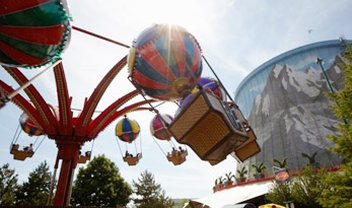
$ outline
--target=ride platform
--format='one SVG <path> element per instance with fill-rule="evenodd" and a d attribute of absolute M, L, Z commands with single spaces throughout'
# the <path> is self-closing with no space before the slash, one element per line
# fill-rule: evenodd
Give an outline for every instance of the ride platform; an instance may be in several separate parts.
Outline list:
<path fill-rule="evenodd" d="M 167 155 L 167 157 L 168 161 L 172 162 L 175 166 L 179 165 L 186 161 L 186 157 L 188 154 L 187 150 L 183 150 L 185 151 L 178 151 L 174 153 L 176 154 Z"/>
<path fill-rule="evenodd" d="M 84 154 L 86 155 L 80 155 L 78 161 L 78 163 L 83 164 L 87 162 L 87 161 L 91 159 L 91 151 L 88 151 Z"/>
<path fill-rule="evenodd" d="M 127 162 L 129 166 L 133 166 L 137 165 L 137 164 L 142 157 L 142 155 L 143 154 L 139 153 L 135 156 L 128 156 L 130 155 L 123 157 L 124 162 Z"/>
<path fill-rule="evenodd" d="M 14 144 L 11 148 L 10 153 L 13 154 L 14 158 L 14 159 L 24 161 L 27 157 L 31 157 L 30 158 L 34 155 L 34 152 L 31 150 L 19 150 L 19 146 L 18 144 Z"/>

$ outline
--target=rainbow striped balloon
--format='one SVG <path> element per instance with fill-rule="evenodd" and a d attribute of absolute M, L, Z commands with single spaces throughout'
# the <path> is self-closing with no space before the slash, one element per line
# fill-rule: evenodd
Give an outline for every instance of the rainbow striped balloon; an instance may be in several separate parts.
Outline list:
<path fill-rule="evenodd" d="M 170 125 L 173 120 L 173 117 L 167 114 L 165 114 L 159 115 L 159 114 L 155 116 L 154 117 L 151 122 L 150 126 L 150 130 L 153 136 L 160 140 L 170 140 L 172 136 L 172 135 L 168 129 L 167 126 L 169 123 Z"/>
<path fill-rule="evenodd" d="M 26 113 L 22 113 L 22 114 L 19 119 L 20 125 L 23 131 L 27 133 L 30 136 L 39 136 L 44 134 L 44 131 L 35 125 L 33 121 L 30 119 Z"/>
<path fill-rule="evenodd" d="M 165 24 L 167 25 L 155 25 L 145 30 L 137 39 L 131 48 L 128 63 L 132 81 L 136 87 L 141 89 L 149 96 L 162 100 L 172 100 L 183 96 L 185 92 L 191 91 L 197 83 L 202 71 L 202 66 L 201 49 L 196 39 L 188 32 L 183 28 L 178 26 Z"/>
<path fill-rule="evenodd" d="M 139 124 L 134 120 L 129 119 L 126 117 L 125 117 L 118 122 L 115 128 L 115 133 L 118 138 L 122 141 L 130 143 L 136 139 L 139 134 L 140 130 Z"/>
<path fill-rule="evenodd" d="M 26 67 L 37 67 L 57 60 L 69 42 L 71 29 L 70 28 L 68 11 L 65 0 L 0 0 L 0 64 L 5 66 Z"/>

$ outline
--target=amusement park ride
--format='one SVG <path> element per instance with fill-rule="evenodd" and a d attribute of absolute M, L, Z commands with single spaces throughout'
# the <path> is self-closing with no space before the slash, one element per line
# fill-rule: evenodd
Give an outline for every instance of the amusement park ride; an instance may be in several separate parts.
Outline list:
<path fill-rule="evenodd" d="M 14 89 L 0 79 L 0 90 L 2 94 L 0 104 L 2 108 L 9 100 L 16 105 L 24 112 L 21 127 L 26 133 L 34 135 L 45 135 L 56 142 L 58 150 L 55 169 L 61 160 L 61 169 L 53 204 L 64 206 L 68 204 L 72 180 L 77 163 L 83 163 L 90 159 L 90 151 L 84 155 L 80 154 L 81 147 L 87 142 L 96 139 L 99 133 L 118 118 L 125 117 L 116 124 L 116 136 L 128 145 L 135 142 L 140 130 L 138 124 L 124 115 L 132 111 L 149 110 L 157 113 L 150 125 L 152 134 L 158 141 L 171 142 L 172 137 L 179 143 L 187 145 L 202 159 L 214 165 L 222 161 L 230 154 L 242 161 L 252 156 L 260 151 L 253 131 L 237 106 L 232 100 L 215 73 L 216 79 L 201 78 L 202 60 L 211 68 L 201 51 L 199 44 L 193 36 L 181 27 L 172 25 L 155 25 L 142 32 L 131 47 L 115 42 L 122 46 L 130 48 L 130 52 L 115 64 L 99 83 L 91 95 L 85 102 L 82 110 L 78 116 L 73 115 L 71 104 L 72 98 L 68 91 L 63 64 L 60 56 L 69 43 L 71 31 L 73 29 L 108 40 L 95 34 L 70 25 L 70 20 L 64 0 L 29 0 L 23 1 L 5 0 L 0 2 L 0 65 L 19 85 L 20 89 Z M 54 70 L 58 103 L 56 107 L 47 103 L 39 92 L 26 77 L 19 68 L 34 68 L 46 65 Z M 104 110 L 98 114 L 94 114 L 99 101 L 115 77 L 126 65 L 130 73 L 128 78 L 135 88 L 112 103 Z M 154 104 L 163 101 L 175 102 L 180 106 L 175 118 L 169 115 L 159 113 Z M 188 153 L 185 149 L 177 149 L 171 144 L 173 150 L 165 157 L 176 166 L 184 162 Z M 11 152 L 15 159 L 23 160 L 33 156 L 34 151 L 20 150 L 14 143 Z M 130 165 L 136 165 L 142 157 L 142 151 L 131 156 L 127 149 L 123 159 Z M 130 100 L 140 95 L 140 101 L 129 104 Z M 23 90 L 30 100 L 20 95 Z"/>

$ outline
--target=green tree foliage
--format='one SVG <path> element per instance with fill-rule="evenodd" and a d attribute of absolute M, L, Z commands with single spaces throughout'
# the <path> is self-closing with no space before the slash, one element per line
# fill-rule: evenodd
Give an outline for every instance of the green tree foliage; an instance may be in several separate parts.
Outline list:
<path fill-rule="evenodd" d="M 142 172 L 140 178 L 138 178 L 138 182 L 134 181 L 132 182 L 133 190 L 137 197 L 133 199 L 134 203 L 135 203 L 136 207 L 141 208 L 172 208 L 174 204 L 172 200 L 169 197 L 165 196 L 165 192 L 166 191 L 162 190 L 161 185 L 155 182 L 154 175 L 146 170 Z"/>
<path fill-rule="evenodd" d="M 344 163 L 341 167 L 341 171 L 334 173 L 330 173 L 321 180 L 324 185 L 321 189 L 321 194 L 319 197 L 319 203 L 324 207 L 352 207 L 352 123 L 351 125 L 352 117 L 352 48 L 350 45 L 346 51 L 345 56 L 346 64 L 343 68 L 344 78 L 344 87 L 339 91 L 331 95 L 332 100 L 335 100 L 334 111 L 337 117 L 344 121 L 340 123 L 338 127 L 339 135 L 330 137 L 331 140 L 335 142 L 335 145 L 333 151 L 341 155 L 343 159 Z"/>
<path fill-rule="evenodd" d="M 272 188 L 266 196 L 266 199 L 272 202 L 277 204 L 284 205 L 286 201 L 287 202 L 290 201 L 294 201 L 291 192 L 292 188 L 292 184 L 290 183 L 286 183 L 282 184 L 274 183 Z"/>
<path fill-rule="evenodd" d="M 92 161 L 88 163 L 87 167 L 83 168 L 80 168 L 78 173 L 77 178 L 74 183 L 71 201 L 72 205 L 77 206 L 93 206 L 108 207 L 125 206 L 130 200 L 129 198 L 132 193 L 131 189 L 127 182 L 121 177 L 118 167 L 110 160 L 103 155 L 98 155 L 100 156 L 94 157 Z"/>
<path fill-rule="evenodd" d="M 319 170 L 316 169 L 315 164 L 311 164 L 313 165 L 306 165 L 303 170 L 301 175 L 299 177 L 295 178 L 295 180 L 292 186 L 292 190 L 291 193 L 292 197 L 296 203 L 297 207 L 305 207 L 309 208 L 312 207 L 317 208 L 321 207 L 318 202 L 317 200 L 319 195 L 320 195 L 320 189 L 322 185 L 320 181 L 321 181 L 321 179 L 326 173 L 323 169 Z"/>
<path fill-rule="evenodd" d="M 28 182 L 24 182 L 21 186 L 20 185 L 18 191 L 16 194 L 16 204 L 19 205 L 45 205 L 47 204 L 50 191 L 51 174 L 49 171 L 49 167 L 46 162 L 45 160 L 44 162 L 39 165 L 35 170 L 30 173 L 28 178 Z"/>
<path fill-rule="evenodd" d="M 345 55 L 346 65 L 344 68 L 344 87 L 339 91 L 329 96 L 335 101 L 334 110 L 337 117 L 341 119 L 341 122 L 338 127 L 340 135 L 328 137 L 336 143 L 332 150 L 339 154 L 343 159 L 344 163 L 339 172 L 324 173 L 321 169 L 319 173 L 318 170 L 311 166 L 315 162 L 314 159 L 315 155 L 311 156 L 305 155 L 301 155 L 309 159 L 310 165 L 305 168 L 302 175 L 296 179 L 290 184 L 275 185 L 273 189 L 267 196 L 268 199 L 277 203 L 282 203 L 288 199 L 294 201 L 296 207 L 335 207 L 348 208 L 352 207 L 352 127 L 351 123 L 352 119 L 352 48 L 349 47 Z"/>
<path fill-rule="evenodd" d="M 0 169 L 0 206 L 8 205 L 12 205 L 15 200 L 15 193 L 17 189 L 17 180 L 18 175 L 16 174 L 14 169 L 10 169 L 9 165 L 8 163 L 3 165 Z"/>
<path fill-rule="evenodd" d="M 309 208 L 313 207 L 317 208 L 322 207 L 318 203 L 317 199 L 320 193 L 320 189 L 322 185 L 319 180 L 326 174 L 324 170 L 318 170 L 312 166 L 308 165 L 303 168 L 301 175 L 295 178 L 290 182 L 282 184 L 275 184 L 266 197 L 269 200 L 275 203 L 283 205 L 286 203 L 284 202 L 292 201 L 295 205 L 295 207 L 305 208 Z"/>

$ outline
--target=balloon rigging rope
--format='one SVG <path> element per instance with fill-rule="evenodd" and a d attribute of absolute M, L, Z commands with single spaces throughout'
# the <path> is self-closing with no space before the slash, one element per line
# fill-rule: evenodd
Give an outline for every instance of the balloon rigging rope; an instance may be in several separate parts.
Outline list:
<path fill-rule="evenodd" d="M 136 141 L 133 141 L 135 149 L 136 155 L 138 152 L 137 145 Z"/>
<path fill-rule="evenodd" d="M 203 60 L 205 61 L 207 65 L 214 75 L 224 91 L 225 91 L 226 95 L 229 97 L 230 101 L 234 103 L 234 102 L 231 96 L 224 86 L 223 84 L 213 69 L 203 54 L 202 56 Z"/>
<path fill-rule="evenodd" d="M 163 150 L 160 145 L 153 136 L 154 143 L 155 142 L 161 151 L 164 155 L 166 157 L 167 156 L 165 152 Z"/>
<path fill-rule="evenodd" d="M 17 127 L 14 135 L 10 146 L 10 150 L 11 150 L 13 143 L 14 145 L 17 141 L 21 132 L 19 131 L 20 129 L 20 125 L 19 123 Z"/>
<path fill-rule="evenodd" d="M 170 139 L 169 142 L 171 146 L 172 147 L 176 147 L 175 142 L 174 144 L 173 140 Z"/>
<path fill-rule="evenodd" d="M 116 138 L 116 142 L 117 140 L 118 147 L 120 151 L 122 159 L 124 157 L 122 151 L 121 146 L 120 148 L 120 144 L 117 137 Z"/>
<path fill-rule="evenodd" d="M 46 137 L 47 136 L 43 136 L 40 142 L 34 151 L 35 153 L 41 145 L 44 140 Z"/>
<path fill-rule="evenodd" d="M 140 137 L 140 153 L 142 153 L 142 138 L 141 133 L 139 137 Z"/>
<path fill-rule="evenodd" d="M 93 139 L 91 148 L 90 152 L 91 150 L 91 154 L 92 154 L 94 145 L 95 139 Z"/>
<path fill-rule="evenodd" d="M 36 138 L 33 144 L 34 147 L 37 143 L 40 136 L 36 136 Z"/>

